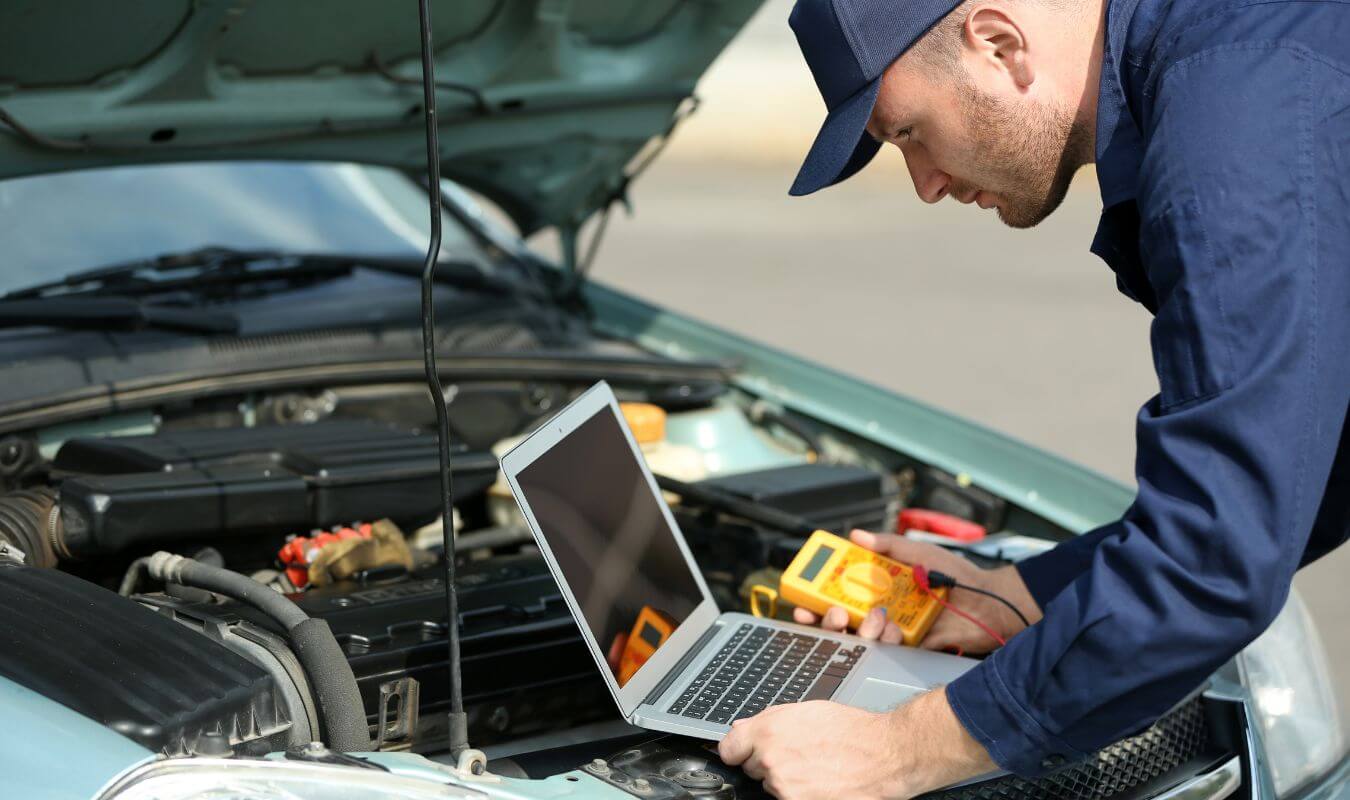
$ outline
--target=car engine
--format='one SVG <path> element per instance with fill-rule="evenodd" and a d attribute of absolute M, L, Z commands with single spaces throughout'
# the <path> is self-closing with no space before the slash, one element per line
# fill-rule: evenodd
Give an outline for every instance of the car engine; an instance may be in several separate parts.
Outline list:
<path fill-rule="evenodd" d="M 431 404 L 420 384 L 387 384 L 215 397 L 44 429 L 10 432 L 0 441 L 0 673 L 166 756 L 253 756 L 284 751 L 299 759 L 315 752 L 412 751 L 443 759 L 448 748 L 449 670 L 437 450 Z M 646 797 L 763 798 L 763 789 L 696 741 L 641 732 L 621 721 L 607 687 L 497 468 L 499 455 L 589 386 L 589 382 L 482 380 L 451 386 L 456 564 L 463 697 L 472 745 L 488 751 L 495 774 L 538 778 L 577 768 L 614 788 Z M 991 532 L 965 554 L 983 565 L 1006 563 L 1049 547 L 1067 533 L 957 476 L 761 401 L 724 383 L 708 381 L 614 383 L 626 417 L 720 608 L 748 612 L 755 586 L 773 586 L 814 528 L 894 530 L 921 508 Z M 1085 796 L 1146 788 L 1204 768 L 1235 752 L 1231 705 L 1196 696 L 1138 735 L 1036 782 L 1004 776 L 938 793 L 944 798 Z"/>
<path fill-rule="evenodd" d="M 232 408 L 217 401 L 161 411 L 129 436 L 110 422 L 38 447 L 51 432 L 23 440 L 31 457 L 5 475 L 10 491 L 0 497 L 0 543 L 24 565 L 8 567 L 5 591 L 29 593 L 3 604 L 16 636 L 37 635 L 21 608 L 76 603 L 91 611 L 78 619 L 44 620 L 44 635 L 57 642 L 91 644 L 81 659 L 111 686 L 100 693 L 89 675 L 69 674 L 51 695 L 164 754 L 267 751 L 320 739 L 327 729 L 318 690 L 285 626 L 239 596 L 174 582 L 152 567 L 152 554 L 167 550 L 287 595 L 305 616 L 325 624 L 350 670 L 373 746 L 431 752 L 444 745 L 448 679 L 436 447 L 425 398 L 407 386 L 326 388 L 307 395 L 243 397 Z M 497 472 L 497 454 L 585 385 L 461 384 L 453 406 L 457 445 L 453 456 L 463 681 L 473 743 L 480 746 L 616 718 L 614 707 L 560 595 Z M 707 499 L 727 497 L 833 529 L 893 527 L 898 509 L 920 490 L 912 467 L 893 468 L 848 450 L 805 422 L 753 404 L 720 384 L 624 388 L 641 412 L 659 418 L 643 447 L 653 470 L 687 486 L 688 497 L 668 496 L 720 605 L 744 611 L 748 587 L 788 561 L 804 537 L 726 512 Z M 39 652 L 15 642 L 0 658 L 0 673 L 31 685 L 55 645 Z M 147 703 L 146 692 L 175 701 Z"/>

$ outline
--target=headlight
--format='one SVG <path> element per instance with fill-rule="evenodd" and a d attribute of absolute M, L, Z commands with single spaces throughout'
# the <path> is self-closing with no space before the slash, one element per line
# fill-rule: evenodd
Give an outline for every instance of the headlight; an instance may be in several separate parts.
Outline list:
<path fill-rule="evenodd" d="M 1328 771 L 1346 753 L 1346 740 L 1339 716 L 1339 708 L 1326 657 L 1319 635 L 1298 593 L 1292 591 L 1286 605 L 1269 629 L 1238 656 L 1238 663 L 1244 683 L 1252 695 L 1257 723 L 1262 731 L 1266 755 L 1277 793 L 1285 795 Z"/>
<path fill-rule="evenodd" d="M 378 770 L 289 761 L 209 759 L 173 759 L 153 763 L 134 772 L 116 783 L 100 796 L 100 800 L 373 800 L 480 800 L 487 796 L 474 790 L 429 780 L 413 778 Z"/>

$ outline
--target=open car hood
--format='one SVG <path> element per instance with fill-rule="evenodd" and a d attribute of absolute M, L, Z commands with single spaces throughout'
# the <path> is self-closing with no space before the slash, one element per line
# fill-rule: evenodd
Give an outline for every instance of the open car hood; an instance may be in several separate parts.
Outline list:
<path fill-rule="evenodd" d="M 0 5 L 0 178 L 119 164 L 203 160 L 305 159 L 374 163 L 421 171 L 425 163 L 417 7 L 414 0 L 293 2 L 289 0 L 8 0 Z M 763 0 L 433 0 L 442 173 L 499 203 L 526 234 L 546 226 L 574 227 L 623 191 L 625 167 L 645 144 L 668 131 L 701 74 Z"/>

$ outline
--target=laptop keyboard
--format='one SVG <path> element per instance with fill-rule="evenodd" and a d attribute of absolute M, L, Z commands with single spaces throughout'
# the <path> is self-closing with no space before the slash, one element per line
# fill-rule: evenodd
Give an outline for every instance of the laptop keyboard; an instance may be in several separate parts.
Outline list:
<path fill-rule="evenodd" d="M 757 714 L 771 705 L 830 698 L 865 651 L 867 646 L 841 647 L 838 642 L 804 634 L 746 623 L 741 625 L 729 640 L 668 709 L 669 713 L 721 724 Z"/>

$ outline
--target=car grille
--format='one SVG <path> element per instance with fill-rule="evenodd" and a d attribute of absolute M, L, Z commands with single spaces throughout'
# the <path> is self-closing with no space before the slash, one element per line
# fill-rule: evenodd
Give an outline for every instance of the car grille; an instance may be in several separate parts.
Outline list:
<path fill-rule="evenodd" d="M 1210 744 L 1202 699 L 1196 697 L 1165 716 L 1147 730 L 1109 746 L 1087 760 L 1068 765 L 1035 779 L 1025 779 L 1010 775 L 925 795 L 924 800 L 1096 800 L 1115 797 L 1140 787 L 1207 753 Z"/>

